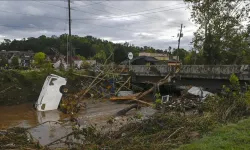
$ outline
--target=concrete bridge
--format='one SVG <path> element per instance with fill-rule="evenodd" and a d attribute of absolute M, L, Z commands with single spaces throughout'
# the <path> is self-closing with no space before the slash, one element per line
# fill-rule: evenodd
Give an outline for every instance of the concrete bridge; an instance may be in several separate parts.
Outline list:
<path fill-rule="evenodd" d="M 237 75 L 242 85 L 243 84 L 248 83 L 249 80 L 250 82 L 250 66 L 248 65 L 183 65 L 181 66 L 180 67 L 180 72 L 176 75 L 176 79 L 173 84 L 177 85 L 186 85 L 201 86 L 211 90 L 209 91 L 213 91 L 220 88 L 222 85 L 226 85 L 229 84 L 229 79 L 232 74 L 233 74 Z M 138 65 L 133 65 L 129 68 L 126 66 L 119 66 L 119 68 L 123 68 L 122 76 L 123 75 L 129 75 L 134 74 L 132 81 L 141 83 L 145 82 L 149 82 L 153 83 L 158 81 L 169 73 L 171 73 L 175 72 L 177 68 L 176 66 L 156 65 L 152 66 Z"/>

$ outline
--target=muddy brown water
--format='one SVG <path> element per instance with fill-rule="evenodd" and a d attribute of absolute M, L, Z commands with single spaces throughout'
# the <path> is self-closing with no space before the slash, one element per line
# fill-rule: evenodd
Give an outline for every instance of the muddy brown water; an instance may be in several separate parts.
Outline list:
<path fill-rule="evenodd" d="M 31 103 L 26 103 L 28 104 L 24 104 L 13 106 L 0 106 L 0 129 L 5 129 L 13 127 L 34 127 L 28 130 L 35 140 L 39 141 L 40 145 L 46 145 L 53 141 L 70 133 L 72 125 L 67 121 L 63 124 L 58 124 L 54 122 L 48 122 L 44 124 L 40 125 L 42 123 L 49 121 L 54 121 L 69 120 L 69 115 L 64 114 L 57 110 L 42 112 L 37 111 L 33 108 Z M 80 111 L 77 116 L 79 122 L 81 126 L 85 126 L 92 125 L 102 126 L 107 125 L 107 121 L 119 111 L 131 104 L 118 103 L 106 101 L 96 102 L 88 102 L 86 109 Z M 121 120 L 126 124 L 126 119 L 138 113 L 142 114 L 144 116 L 151 116 L 155 111 L 147 107 L 145 107 L 138 111 L 134 110 L 129 111 L 126 116 L 120 117 L 115 117 L 116 120 Z"/>

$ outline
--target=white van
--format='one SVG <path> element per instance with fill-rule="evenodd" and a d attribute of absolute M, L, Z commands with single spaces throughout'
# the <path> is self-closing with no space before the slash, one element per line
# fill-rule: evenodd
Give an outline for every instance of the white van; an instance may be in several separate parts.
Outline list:
<path fill-rule="evenodd" d="M 67 80 L 64 78 L 54 74 L 48 75 L 45 81 L 39 97 L 36 103 L 35 104 L 35 108 L 39 111 L 44 111 L 53 110 L 57 109 L 60 103 L 62 96 L 63 93 L 67 92 L 67 90 L 66 86 Z"/>

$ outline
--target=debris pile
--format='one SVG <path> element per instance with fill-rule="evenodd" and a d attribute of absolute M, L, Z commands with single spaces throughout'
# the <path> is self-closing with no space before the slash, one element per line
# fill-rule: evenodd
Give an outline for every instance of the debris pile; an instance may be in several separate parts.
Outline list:
<path fill-rule="evenodd" d="M 203 89 L 198 87 L 192 87 L 190 88 L 189 88 L 183 92 L 182 96 L 175 99 L 171 99 L 171 97 L 168 101 L 164 102 L 163 103 L 165 107 L 166 108 L 175 109 L 184 109 L 186 110 L 199 109 L 199 108 L 206 98 L 208 98 L 208 96 L 212 96 L 215 95 L 207 91 L 203 91 Z"/>
<path fill-rule="evenodd" d="M 34 141 L 32 138 L 32 137 L 26 129 L 22 128 L 19 128 L 15 127 L 17 128 L 12 128 L 5 131 L 0 131 L 0 149 L 6 149 L 4 150 L 13 149 L 39 149 L 40 147 L 39 143 Z"/>

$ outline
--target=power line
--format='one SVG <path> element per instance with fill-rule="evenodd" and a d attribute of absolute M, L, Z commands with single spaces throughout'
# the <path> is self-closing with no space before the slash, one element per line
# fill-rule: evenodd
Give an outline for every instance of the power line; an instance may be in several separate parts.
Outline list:
<path fill-rule="evenodd" d="M 103 25 L 94 24 L 92 23 L 88 23 L 84 22 L 84 24 L 89 24 L 97 26 L 102 26 L 103 27 L 117 29 L 121 30 L 134 32 L 138 32 L 139 31 L 135 31 L 127 29 L 120 28 L 107 26 Z M 28 14 L 21 13 L 11 12 L 3 10 L 0 10 L 0 12 L 14 13 L 20 15 L 34 16 L 38 17 L 36 15 Z M 64 20 L 66 21 L 67 19 L 53 17 L 47 16 L 38 16 L 41 17 L 46 17 L 55 19 Z M 81 20 L 76 20 L 79 21 L 83 21 Z M 71 19 L 74 20 L 76 19 Z"/>
<path fill-rule="evenodd" d="M 66 7 L 53 4 L 51 4 L 39 1 L 33 0 L 31 1 L 35 2 L 40 3 L 48 5 L 57 7 L 65 9 L 69 9 Z"/>
<path fill-rule="evenodd" d="M 77 18 L 72 20 L 97 20 L 108 19 L 115 18 L 126 17 L 126 16 L 122 15 L 124 16 L 116 16 L 118 17 L 112 16 L 114 17 L 107 16 L 105 16 L 110 18 L 82 18 L 81 19 Z M 88 12 L 86 11 L 76 9 L 72 9 L 72 10 L 86 13 L 91 14 L 98 15 L 100 14 Z M 66 7 L 55 5 L 42 2 L 38 1 L 34 1 L 37 2 L 38 2 L 49 5 L 62 8 L 67 9 Z M 131 15 L 134 16 L 142 15 L 146 16 L 143 14 L 133 14 Z M 49 17 L 50 18 L 58 19 L 62 19 L 63 18 Z M 180 8 L 172 8 L 174 9 L 170 9 L 173 10 L 178 9 Z M 149 10 L 153 10 L 158 8 L 154 8 L 153 9 L 149 9 Z M 149 14 L 152 13 L 157 13 L 155 12 L 149 12 Z M 130 17 L 128 16 L 132 14 L 129 14 L 127 14 L 127 18 L 128 17 Z M 161 8 L 168 7 L 166 6 L 162 7 L 159 8 Z M 149 21 L 146 21 L 142 23 L 146 23 Z M 144 12 L 148 11 L 146 10 L 142 11 Z M 169 11 L 167 10 L 162 10 L 165 11 Z M 90 4 L 86 6 L 92 5 Z M 178 23 L 176 22 L 176 24 L 180 24 Z M 93 3 L 96 4 L 98 3 Z M 173 6 L 175 5 L 170 5 Z M 180 7 L 183 8 L 185 7 Z M 160 12 L 162 11 L 157 11 Z M 104 5 L 103 3 L 102 5 Z M 83 6 L 85 6 L 84 4 Z M 147 12 L 146 14 L 148 14 Z M 152 23 L 151 21 L 150 23 Z M 174 23 L 173 21 L 172 23 Z"/>
<path fill-rule="evenodd" d="M 35 2 L 42 3 L 44 4 L 53 6 L 65 9 L 69 9 L 66 7 L 60 6 L 53 4 L 51 4 L 39 1 L 33 0 L 31 1 Z M 92 3 L 87 5 L 83 5 L 86 7 L 92 5 L 103 3 L 104 2 L 98 2 L 96 3 Z"/>
<path fill-rule="evenodd" d="M 148 9 L 140 11 L 138 12 L 143 12 L 147 11 L 152 10 L 163 8 L 170 7 L 170 6 L 174 6 L 182 4 L 186 4 L 182 2 L 182 3 L 175 4 L 173 5 L 163 6 L 150 9 Z M 134 12 L 133 12 L 131 13 L 136 13 Z"/>
<path fill-rule="evenodd" d="M 102 2 L 98 2 L 85 5 L 84 4 L 85 8 L 87 6 L 99 4 L 104 3 L 103 0 Z M 83 0 L 79 0 L 81 1 Z"/>
<path fill-rule="evenodd" d="M 128 16 L 128 17 L 132 15 L 133 16 L 148 14 L 155 13 L 157 12 L 148 12 L 150 13 L 138 14 L 136 14 L 132 13 L 121 16 L 114 17 L 110 16 L 106 16 L 106 17 L 111 18 L 118 18 Z M 72 10 L 86 13 L 90 14 L 99 15 L 100 15 L 100 14 L 89 12 L 86 11 L 73 8 L 71 8 Z M 105 18 L 84 18 L 80 19 L 73 19 L 76 20 L 96 20 L 107 19 Z M 37 2 L 53 6 L 61 8 L 67 9 L 67 7 L 60 6 L 52 4 L 50 4 L 38 1 L 33 1 L 36 2 Z M 136 13 L 146 12 L 150 10 L 154 10 L 155 9 L 169 7 L 170 6 L 163 6 L 161 7 L 156 8 L 140 11 L 142 12 L 138 12 Z M 99 3 L 94 3 L 86 5 L 81 5 L 85 7 L 86 6 L 97 4 L 104 3 L 102 2 L 97 2 Z M 115 8 L 115 7 L 103 4 L 100 5 L 102 5 L 113 8 Z M 181 8 L 186 8 L 184 7 L 180 7 L 176 8 L 169 9 L 172 10 L 173 10 Z M 115 14 L 116 13 L 112 13 L 107 11 L 103 11 L 103 12 L 107 12 L 111 14 Z M 169 10 L 161 10 L 163 11 L 156 11 L 158 12 L 167 11 Z M 124 12 L 126 11 L 116 8 L 117 9 L 122 11 Z M 179 3 L 180 4 L 170 5 L 171 6 L 173 6 L 181 4 Z M 97 10 L 99 9 L 95 9 L 93 10 Z M 150 18 L 151 18 L 153 17 L 148 17 Z M 73 4 L 72 1 L 71 3 Z M 103 10 L 98 10 L 101 11 Z M 149 16 L 145 16 L 147 17 Z"/>
<path fill-rule="evenodd" d="M 114 17 L 116 16 L 112 17 L 113 16 L 109 17 L 111 16 L 105 16 L 110 18 L 83 18 L 79 19 L 77 18 L 73 19 L 74 21 L 83 20 L 97 20 L 108 19 L 117 18 L 121 18 L 125 16 L 123 15 L 124 16 L 120 16 Z M 149 21 L 144 21 L 140 23 L 147 23 L 151 24 L 155 22 Z M 133 16 L 142 15 L 144 14 L 135 14 L 133 15 L 132 13 Z M 99 15 L 99 14 L 87 12 L 88 13 L 92 14 Z M 177 8 L 171 8 L 173 9 L 169 9 L 171 10 L 175 10 Z M 74 9 L 76 11 L 80 11 L 82 10 Z M 180 23 L 174 22 L 171 23 L 179 24 Z M 148 10 L 153 10 L 158 8 L 153 8 L 155 9 L 150 9 Z M 128 16 L 132 14 L 128 14 L 126 15 Z M 160 7 L 163 8 L 168 6 L 163 6 L 165 7 Z M 145 12 L 146 12 L 146 10 L 142 11 Z M 162 10 L 165 11 L 169 11 L 167 10 Z M 137 24 L 137 22 L 133 23 L 136 24 Z M 87 11 L 83 11 L 81 12 L 85 12 Z M 113 14 L 115 13 L 110 13 Z M 102 5 L 104 5 L 103 3 Z M 179 9 L 178 7 L 177 9 Z M 155 13 L 154 11 L 153 13 Z M 148 18 L 150 18 L 149 16 Z"/>
<path fill-rule="evenodd" d="M 48 5 L 57 7 L 65 9 L 69 9 L 66 7 L 60 6 L 53 4 L 51 4 L 39 1 L 33 1 L 35 2 L 42 3 Z M 99 14 L 89 12 L 81 10 L 76 9 L 71 7 L 71 10 L 82 12 L 90 14 L 99 15 Z M 74 4 L 71 2 L 70 2 L 70 3 Z M 85 6 L 85 5 L 84 4 L 84 6 Z"/>
<path fill-rule="evenodd" d="M 125 29 L 114 27 L 107 26 L 94 24 L 89 23 L 85 23 L 85 24 L 89 24 L 98 26 L 102 26 L 103 27 L 117 29 L 126 31 L 139 32 L 137 31 L 136 31 Z M 39 17 L 35 15 L 22 13 L 11 12 L 3 10 L 0 10 L 0 11 L 4 12 L 13 13 L 20 15 L 25 15 Z M 48 16 L 39 16 L 40 17 L 44 17 L 51 18 L 55 19 L 66 20 L 66 19 L 54 17 Z M 168 10 L 163 10 L 166 11 Z M 173 10 L 172 8 L 171 10 Z M 150 13 L 152 13 L 151 11 Z M 155 13 L 154 11 L 153 13 Z M 75 20 L 74 18 L 73 20 Z"/>
<path fill-rule="evenodd" d="M 43 29 L 41 27 L 33 26 L 24 27 L 22 26 L 8 25 L 4 24 L 0 24 L 0 26 L 8 28 L 15 28 L 19 29 L 17 28 L 24 29 L 31 29 L 29 28 L 38 29 L 36 28 L 41 29 Z M 49 28 L 47 27 L 42 30 L 49 29 L 56 29 L 54 28 Z M 63 27 L 62 30 L 64 30 Z M 57 27 L 57 29 L 58 29 L 58 28 Z"/>
<path fill-rule="evenodd" d="M 0 12 L 8 13 L 12 13 L 20 15 L 33 16 L 38 17 L 42 17 L 49 18 L 62 20 L 66 20 L 66 19 L 54 17 L 48 16 L 39 16 L 31 14 L 24 13 L 16 12 L 8 11 L 4 10 L 0 10 Z"/>
<path fill-rule="evenodd" d="M 103 16 L 106 17 L 109 19 L 116 18 L 128 17 L 137 16 L 148 14 L 151 14 L 161 12 L 169 11 L 178 9 L 182 8 L 186 8 L 184 7 L 180 7 L 176 8 L 168 9 L 164 10 L 152 12 L 149 12 L 141 14 L 130 14 L 119 16 L 112 16 L 114 17 L 110 16 Z M 78 18 L 80 19 L 76 18 L 73 20 L 98 20 L 105 19 L 107 18 Z"/>
<path fill-rule="evenodd" d="M 172 6 L 179 5 L 180 3 L 179 4 L 164 6 L 160 7 L 146 10 L 141 11 L 137 12 L 129 13 L 131 14 L 136 13 L 147 12 L 147 11 L 156 9 L 169 7 Z M 116 16 L 116 13 L 113 13 L 108 11 L 104 11 L 99 9 L 95 9 L 91 8 L 91 9 L 103 12 L 106 12 L 110 14 L 115 14 Z M 102 5 L 113 8 L 115 8 L 115 7 L 104 4 L 100 4 Z M 148 16 L 146 17 L 151 18 L 153 17 L 148 17 Z M 85 5 L 81 5 L 79 6 L 83 6 Z M 156 19 L 159 20 L 159 18 Z M 117 7 L 116 9 L 118 9 Z M 120 8 L 119 10 L 121 10 Z M 125 12 L 124 10 L 123 12 Z M 103 19 L 105 19 L 104 17 Z"/>

